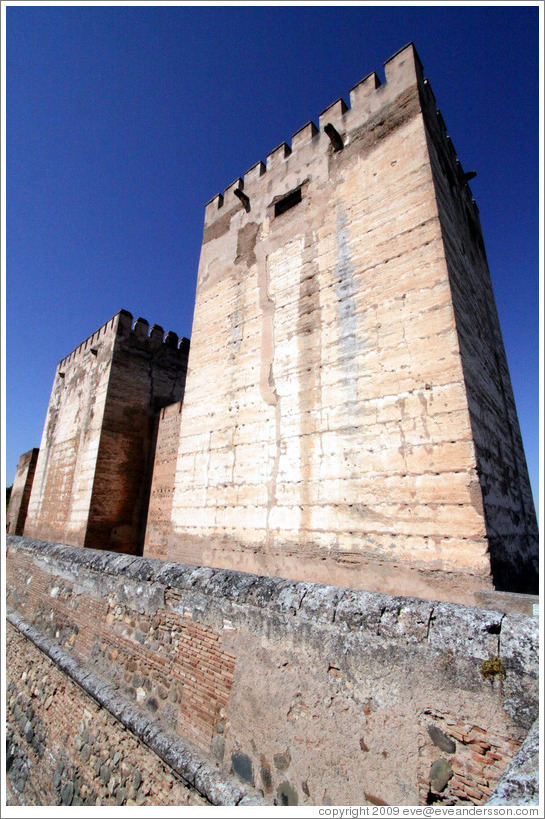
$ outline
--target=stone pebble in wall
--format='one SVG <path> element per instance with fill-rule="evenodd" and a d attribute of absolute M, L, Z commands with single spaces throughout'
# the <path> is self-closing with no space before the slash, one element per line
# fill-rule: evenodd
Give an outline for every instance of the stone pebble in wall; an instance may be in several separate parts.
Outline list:
<path fill-rule="evenodd" d="M 102 630 L 92 652 L 91 658 L 99 673 L 112 679 L 123 694 L 145 708 L 167 727 L 183 724 L 191 741 L 207 751 L 216 731 L 221 734 L 224 728 L 219 719 L 228 700 L 234 674 L 234 656 L 222 649 L 219 635 L 212 629 L 176 612 L 160 609 L 152 616 L 143 616 L 130 606 L 117 603 L 109 608 Z M 218 759 L 223 754 L 222 743 L 217 741 L 214 753 Z"/>
<path fill-rule="evenodd" d="M 449 805 L 466 803 L 473 804 L 484 804 L 492 792 L 508 762 L 521 743 L 494 735 L 482 727 L 450 714 L 441 714 L 429 711 L 424 717 L 421 727 L 419 749 L 420 758 L 419 777 L 420 803 Z"/>
<path fill-rule="evenodd" d="M 231 766 L 232 772 L 239 776 L 242 780 L 252 785 L 255 785 L 255 775 L 251 757 L 240 750 L 235 750 L 231 755 Z M 281 806 L 294 806 L 299 804 L 299 796 L 295 787 L 287 781 L 283 781 L 277 786 L 274 804 Z M 264 792 L 271 792 L 273 788 L 273 778 L 270 764 L 265 756 L 261 753 L 259 771 Z M 291 755 L 288 747 L 285 751 L 273 755 L 274 768 L 284 775 L 291 763 Z M 306 796 L 310 796 L 307 781 L 302 783 L 302 789 Z"/>
<path fill-rule="evenodd" d="M 432 790 L 437 793 L 441 793 L 446 787 L 453 774 L 452 767 L 449 762 L 442 758 L 438 758 L 432 765 L 430 771 L 430 785 Z"/>
<path fill-rule="evenodd" d="M 450 754 L 454 753 L 456 750 L 456 743 L 438 728 L 432 724 L 428 726 L 428 733 L 434 744 L 435 745 L 442 750 Z"/>
<path fill-rule="evenodd" d="M 120 805 L 144 805 L 151 788 L 144 783 L 141 771 L 126 759 L 126 754 L 115 745 L 99 730 L 92 731 L 90 723 L 83 722 L 74 739 L 74 748 L 77 752 L 81 766 L 58 760 L 55 771 L 54 782 L 61 805 L 99 805 L 109 803 Z M 90 783 L 86 767 L 95 775 Z"/>
<path fill-rule="evenodd" d="M 254 786 L 254 773 L 251 759 L 248 755 L 238 751 L 236 751 L 231 755 L 232 771 L 244 781 Z"/>
<path fill-rule="evenodd" d="M 46 676 L 32 689 L 31 694 L 19 689 L 11 680 L 7 684 L 6 746 L 6 769 L 10 776 L 11 783 L 16 793 L 23 793 L 28 786 L 32 758 L 39 760 L 43 757 L 48 737 L 47 726 L 34 709 L 32 704 L 33 698 L 47 694 L 50 687 Z M 31 676 L 24 670 L 21 676 L 23 684 Z"/>

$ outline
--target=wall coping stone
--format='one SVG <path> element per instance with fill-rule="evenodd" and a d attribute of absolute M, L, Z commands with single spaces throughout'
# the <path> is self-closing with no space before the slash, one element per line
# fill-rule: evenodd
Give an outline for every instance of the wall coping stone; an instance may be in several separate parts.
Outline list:
<path fill-rule="evenodd" d="M 257 609 L 272 616 L 297 617 L 301 624 L 334 629 L 337 634 L 352 634 L 361 639 L 388 641 L 401 644 L 424 644 L 439 652 L 450 651 L 466 659 L 485 660 L 490 658 L 491 635 L 497 636 L 497 648 L 506 665 L 531 676 L 538 677 L 539 618 L 518 614 L 508 614 L 492 609 L 363 591 L 316 583 L 255 575 L 238 571 L 183 564 L 43 541 L 25 537 L 7 535 L 7 547 L 26 552 L 46 563 L 56 562 L 68 569 L 82 568 L 113 577 L 187 593 L 207 601 L 221 598 L 229 604 L 234 615 Z"/>

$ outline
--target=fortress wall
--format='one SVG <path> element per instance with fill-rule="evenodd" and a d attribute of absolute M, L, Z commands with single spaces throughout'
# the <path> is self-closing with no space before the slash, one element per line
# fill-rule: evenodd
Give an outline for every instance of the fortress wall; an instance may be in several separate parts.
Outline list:
<path fill-rule="evenodd" d="M 12 534 L 19 535 L 23 534 L 28 508 L 29 501 L 39 452 L 39 448 L 35 448 L 20 456 L 17 467 L 6 515 L 6 531 Z"/>
<path fill-rule="evenodd" d="M 479 804 L 485 801 L 534 721 L 538 705 L 537 619 L 494 611 L 264 577 L 63 546 L 8 536 L 8 611 L 11 622 L 47 651 L 106 707 L 168 762 L 177 737 L 186 749 L 178 756 L 186 773 L 207 770 L 207 784 L 196 789 L 211 794 L 210 778 L 229 783 L 233 772 L 244 790 L 214 803 L 233 804 L 260 789 L 262 802 L 284 804 Z M 17 745 L 28 756 L 29 774 L 21 798 L 40 786 L 36 753 L 31 743 L 64 724 L 55 710 L 62 707 L 63 686 L 52 683 L 42 692 L 41 669 L 24 679 L 20 676 L 21 637 L 10 638 L 17 662 L 8 663 L 10 722 L 17 734 Z M 100 728 L 106 763 L 110 733 L 101 727 L 110 717 L 92 709 L 82 718 L 78 709 L 74 731 L 65 738 L 64 765 L 66 773 L 77 758 L 78 777 L 92 789 L 100 788 L 85 765 L 101 756 L 85 732 L 91 722 Z M 15 705 L 23 712 L 36 684 L 32 708 L 38 718 L 27 733 Z M 127 735 L 121 754 L 135 738 Z M 141 755 L 133 764 L 142 771 Z"/>
<path fill-rule="evenodd" d="M 180 417 L 183 401 L 161 409 L 156 419 L 157 427 L 155 453 L 153 465 L 153 471 L 144 547 L 145 554 L 150 557 L 165 559 L 167 552 L 167 542 L 170 529 L 170 523 L 180 432 Z"/>
<path fill-rule="evenodd" d="M 52 539 L 74 545 L 134 552 L 142 550 L 154 445 L 154 416 L 160 408 L 183 397 L 189 342 L 155 325 L 150 329 L 147 320 L 138 319 L 133 323 L 132 314 L 122 310 L 58 364 L 48 410 L 25 527 L 27 535 Z"/>
<path fill-rule="evenodd" d="M 448 274 L 420 100 L 424 83 L 418 58 L 411 45 L 386 62 L 386 83 L 380 87 L 374 73 L 351 91 L 351 109 L 340 100 L 321 114 L 319 130 L 311 122 L 293 136 L 291 149 L 284 143 L 207 205 L 192 336 L 192 351 L 183 409 L 168 559 L 391 592 L 472 602 L 475 590 L 492 587 L 483 509 Z M 284 196 L 300 190 L 301 202 L 279 214 Z M 325 131 L 328 124 L 335 127 L 345 146 L 337 151 Z"/>
<path fill-rule="evenodd" d="M 538 593 L 538 534 L 537 521 L 510 378 L 482 235 L 478 211 L 442 117 L 435 107 L 435 100 L 429 88 L 424 96 L 425 121 L 453 302 L 477 461 L 477 470 L 481 487 L 493 578 L 496 587 L 521 592 Z"/>
<path fill-rule="evenodd" d="M 28 536 L 56 540 L 75 545 L 84 545 L 90 509 L 95 470 L 109 380 L 112 356 L 119 320 L 119 314 L 105 324 L 68 356 L 61 360 L 57 368 L 51 393 L 29 505 L 25 531 Z"/>

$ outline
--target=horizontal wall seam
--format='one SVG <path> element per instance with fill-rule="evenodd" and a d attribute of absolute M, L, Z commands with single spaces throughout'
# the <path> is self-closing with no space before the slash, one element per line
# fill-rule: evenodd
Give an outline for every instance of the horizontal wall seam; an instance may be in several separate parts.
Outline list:
<path fill-rule="evenodd" d="M 9 623 L 28 639 L 78 685 L 85 692 L 142 742 L 185 782 L 213 805 L 264 805 L 258 794 L 232 777 L 215 770 L 212 764 L 181 738 L 162 728 L 140 711 L 91 671 L 85 670 L 79 662 L 48 638 L 37 631 L 15 612 L 7 610 L 6 617 Z"/>

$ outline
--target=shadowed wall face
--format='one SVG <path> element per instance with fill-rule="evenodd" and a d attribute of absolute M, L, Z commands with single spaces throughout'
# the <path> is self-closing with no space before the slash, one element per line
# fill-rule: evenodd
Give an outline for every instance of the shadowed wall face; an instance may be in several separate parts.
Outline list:
<path fill-rule="evenodd" d="M 536 594 L 538 590 L 538 527 L 519 425 L 486 256 L 478 212 L 467 183 L 467 176 L 456 161 L 456 154 L 441 117 L 436 115 L 434 95 L 423 95 L 423 106 L 430 157 L 457 330 L 478 473 L 482 496 L 492 576 L 496 588 Z"/>
<path fill-rule="evenodd" d="M 386 62 L 386 83 L 380 87 L 374 73 L 352 90 L 350 109 L 341 100 L 321 114 L 319 130 L 310 123 L 293 136 L 291 150 L 284 143 L 207 205 L 198 280 L 189 377 L 182 413 L 170 532 L 166 547 L 149 547 L 149 554 L 190 562 L 417 596 L 475 602 L 474 592 L 494 586 L 491 552 L 504 549 L 508 531 L 498 541 L 491 537 L 493 510 L 483 480 L 483 449 L 477 437 L 469 371 L 466 323 L 483 326 L 482 305 L 469 301 L 459 308 L 435 176 L 445 172 L 430 156 L 428 117 L 437 118 L 434 100 L 412 45 Z M 478 279 L 485 275 L 481 262 L 463 274 Z M 511 546 L 513 554 L 537 545 L 521 541 Z M 485 471 L 496 476 L 500 465 L 492 456 Z M 497 335 L 486 343 L 501 357 Z M 450 155 L 448 172 L 462 173 Z M 475 219 L 476 208 L 469 198 L 467 206 Z M 525 459 L 518 439 L 518 462 Z M 501 402 L 493 412 L 504 417 Z"/>
<path fill-rule="evenodd" d="M 18 464 L 6 516 L 6 531 L 11 534 L 22 535 L 28 511 L 28 507 L 39 451 L 37 447 L 21 455 Z"/>

